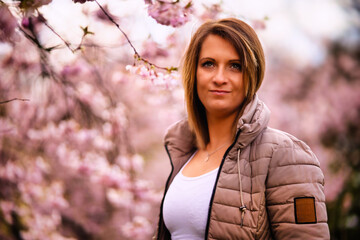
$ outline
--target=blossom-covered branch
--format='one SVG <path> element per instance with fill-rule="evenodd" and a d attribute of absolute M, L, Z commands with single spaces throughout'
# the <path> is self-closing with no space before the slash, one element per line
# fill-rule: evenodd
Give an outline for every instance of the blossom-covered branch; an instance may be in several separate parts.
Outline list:
<path fill-rule="evenodd" d="M 178 67 L 162 67 L 157 65 L 142 57 L 138 52 L 127 35 L 121 28 L 120 26 L 113 18 L 101 5 L 97 0 L 94 0 L 106 16 L 118 29 L 123 35 L 131 47 L 133 49 L 134 53 L 135 60 L 144 62 L 145 63 L 151 66 L 153 66 L 159 69 L 165 70 L 169 72 L 171 72 L 178 69 L 176 68 Z"/>
<path fill-rule="evenodd" d="M 182 6 L 179 0 L 172 2 L 157 0 L 153 1 L 145 0 L 145 3 L 148 4 L 148 11 L 149 15 L 153 18 L 159 23 L 165 25 L 170 25 L 174 27 L 178 27 L 183 25 L 190 20 L 190 15 L 193 11 L 192 2 L 190 1 L 184 6 Z M 84 3 L 88 1 L 95 1 L 99 7 L 103 12 L 108 19 L 116 26 L 123 35 L 133 50 L 134 54 L 135 60 L 142 62 L 150 66 L 149 70 L 154 67 L 158 69 L 164 70 L 170 73 L 173 71 L 177 71 L 179 69 L 176 67 L 162 67 L 155 64 L 140 55 L 125 32 L 121 28 L 120 26 L 113 18 L 101 5 L 97 0 L 72 0 L 76 3 Z"/>

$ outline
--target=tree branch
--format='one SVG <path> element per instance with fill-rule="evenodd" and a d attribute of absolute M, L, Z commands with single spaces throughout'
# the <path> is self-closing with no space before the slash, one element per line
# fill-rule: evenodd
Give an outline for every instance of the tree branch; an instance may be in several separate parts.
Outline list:
<path fill-rule="evenodd" d="M 135 57 L 139 60 L 150 65 L 151 66 L 153 66 L 159 69 L 165 70 L 169 72 L 176 70 L 178 69 L 175 67 L 168 68 L 166 67 L 162 67 L 157 65 L 142 57 L 141 56 L 133 45 L 126 33 L 121 29 L 119 25 L 107 12 L 101 5 L 97 0 L 95 0 L 95 1 L 99 7 L 107 17 L 120 31 L 124 36 L 131 47 L 133 49 Z"/>
<path fill-rule="evenodd" d="M 23 101 L 31 101 L 29 99 L 15 98 L 12 99 L 3 101 L 0 102 L 0 104 L 3 104 L 11 102 L 16 100 Z"/>
<path fill-rule="evenodd" d="M 47 22 L 44 22 L 45 26 L 46 26 L 57 36 L 62 40 L 69 50 L 73 53 L 75 52 L 75 50 L 71 48 L 70 43 L 65 40 L 65 39 L 61 37 L 61 35 L 56 32 Z"/>

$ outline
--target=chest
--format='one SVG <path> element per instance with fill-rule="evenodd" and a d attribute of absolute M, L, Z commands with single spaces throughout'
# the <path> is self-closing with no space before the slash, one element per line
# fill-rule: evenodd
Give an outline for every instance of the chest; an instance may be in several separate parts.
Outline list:
<path fill-rule="evenodd" d="M 199 150 L 195 152 L 188 162 L 184 167 L 182 171 L 183 175 L 189 177 L 195 177 L 203 175 L 218 168 L 221 163 L 221 161 L 225 152 L 225 149 L 221 150 L 220 148 L 220 150 L 209 156 L 207 152 L 203 150 Z"/>
<path fill-rule="evenodd" d="M 267 221 L 265 194 L 266 186 L 266 179 L 272 151 L 257 151 L 255 147 L 250 145 L 244 149 L 234 149 L 230 151 L 221 168 L 221 171 L 217 182 L 212 205 L 210 220 L 210 229 L 209 236 L 216 236 L 217 232 L 221 238 L 221 229 L 228 228 L 230 233 L 238 233 L 242 236 L 248 236 L 248 239 L 255 239 L 260 229 L 269 227 L 263 223 Z M 247 207 L 245 213 L 242 217 L 240 207 L 244 205 Z M 234 237 L 229 235 L 230 239 Z"/>
<path fill-rule="evenodd" d="M 165 196 L 163 207 L 163 217 L 167 228 L 171 234 L 172 239 L 204 239 L 205 230 L 207 221 L 209 204 L 218 169 L 212 171 L 200 176 L 194 177 L 187 177 L 183 175 L 181 171 L 176 175 Z"/>

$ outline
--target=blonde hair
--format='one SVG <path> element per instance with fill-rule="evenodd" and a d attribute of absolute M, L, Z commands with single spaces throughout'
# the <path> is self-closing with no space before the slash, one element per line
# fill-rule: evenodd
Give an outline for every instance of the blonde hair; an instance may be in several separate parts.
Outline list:
<path fill-rule="evenodd" d="M 210 142 L 205 108 L 198 97 L 196 86 L 196 74 L 198 62 L 202 44 L 208 35 L 217 35 L 230 42 L 234 47 L 239 55 L 242 67 L 245 92 L 245 98 L 239 109 L 239 113 L 238 117 L 240 117 L 245 107 L 253 98 L 260 86 L 264 77 L 265 65 L 265 59 L 263 50 L 260 42 L 254 30 L 249 25 L 242 21 L 234 18 L 228 18 L 215 21 L 209 21 L 200 26 L 192 37 L 192 38 L 184 56 L 182 72 L 184 91 L 185 89 L 185 98 L 188 115 L 188 120 L 190 127 L 195 134 L 198 147 L 203 148 Z"/>

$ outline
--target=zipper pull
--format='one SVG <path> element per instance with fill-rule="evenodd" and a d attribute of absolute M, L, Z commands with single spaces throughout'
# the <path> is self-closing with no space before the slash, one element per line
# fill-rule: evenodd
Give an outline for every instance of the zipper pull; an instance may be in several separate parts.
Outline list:
<path fill-rule="evenodd" d="M 241 206 L 239 208 L 241 212 L 241 227 L 243 227 L 243 221 L 246 210 L 247 209 L 245 205 Z"/>

